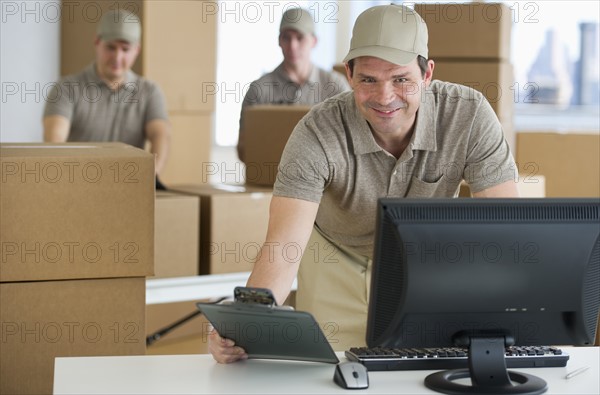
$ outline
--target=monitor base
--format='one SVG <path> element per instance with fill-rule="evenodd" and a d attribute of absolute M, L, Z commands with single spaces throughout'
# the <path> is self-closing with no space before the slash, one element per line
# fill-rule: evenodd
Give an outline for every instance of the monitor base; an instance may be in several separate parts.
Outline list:
<path fill-rule="evenodd" d="M 472 377 L 468 369 L 458 369 L 456 370 L 450 370 L 434 373 L 426 377 L 425 384 L 429 389 L 446 394 L 512 394 L 535 395 L 544 393 L 547 389 L 547 383 L 541 378 L 531 375 L 509 371 L 508 374 L 511 381 L 519 384 L 515 385 L 510 383 L 505 386 L 484 386 L 464 385 L 452 382 L 454 380 Z"/>
<path fill-rule="evenodd" d="M 469 336 L 469 369 L 448 370 L 434 373 L 426 377 L 425 384 L 429 389 L 448 394 L 512 394 L 535 395 L 544 393 L 547 389 L 547 383 L 542 379 L 532 375 L 510 371 L 507 371 L 504 355 L 507 339 L 503 336 L 479 335 L 481 336 Z M 473 385 L 463 385 L 452 381 L 469 377 Z"/>

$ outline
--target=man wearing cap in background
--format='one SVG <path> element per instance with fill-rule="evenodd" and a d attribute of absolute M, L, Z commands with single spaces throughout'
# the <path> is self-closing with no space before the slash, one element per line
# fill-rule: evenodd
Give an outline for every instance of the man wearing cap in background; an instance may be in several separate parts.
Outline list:
<path fill-rule="evenodd" d="M 338 351 L 365 345 L 366 326 L 377 199 L 383 197 L 456 197 L 460 182 L 465 179 L 475 197 L 517 197 L 516 167 L 499 122 L 489 104 L 479 92 L 465 86 L 432 80 L 434 61 L 428 60 L 427 27 L 419 15 L 405 6 L 387 5 L 370 8 L 359 16 L 354 27 L 350 50 L 344 61 L 353 92 L 344 93 L 315 106 L 295 128 L 284 150 L 272 198 L 267 239 L 247 284 L 251 287 L 271 288 L 278 302 L 286 300 L 294 279 L 298 275 L 296 309 L 311 312 L 323 328 L 333 348 Z M 244 351 L 213 331 L 209 336 L 209 349 L 217 361 L 227 363 L 248 357 Z M 286 259 L 286 245 L 299 245 L 304 252 L 302 261 Z"/>
<path fill-rule="evenodd" d="M 240 130 L 237 148 L 239 158 L 244 162 L 244 135 L 242 126 L 244 109 L 251 105 L 266 104 L 280 104 L 313 105 L 349 89 L 348 82 L 342 74 L 334 71 L 327 71 L 318 67 L 311 62 L 311 52 L 317 43 L 312 16 L 309 11 L 299 8 L 290 8 L 284 12 L 280 25 L 279 44 L 284 58 L 282 63 L 271 72 L 266 74 L 251 84 L 243 100 L 240 121 Z"/>
<path fill-rule="evenodd" d="M 43 121 L 45 142 L 84 141 L 120 141 L 143 149 L 147 139 L 150 144 L 150 151 L 156 155 L 156 171 L 158 175 L 166 163 L 170 141 L 170 127 L 163 95 L 158 86 L 134 73 L 131 69 L 140 51 L 141 28 L 139 18 L 134 14 L 123 10 L 107 12 L 99 22 L 94 43 L 96 55 L 95 62 L 79 73 L 62 78 L 53 88 L 47 97 Z"/>

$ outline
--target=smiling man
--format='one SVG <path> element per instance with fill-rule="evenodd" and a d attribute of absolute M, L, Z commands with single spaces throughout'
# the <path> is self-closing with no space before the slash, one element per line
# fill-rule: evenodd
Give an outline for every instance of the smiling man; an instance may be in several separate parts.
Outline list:
<path fill-rule="evenodd" d="M 119 141 L 141 148 L 149 141 L 151 152 L 156 155 L 156 171 L 157 175 L 163 169 L 167 159 L 170 140 L 170 127 L 163 95 L 157 85 L 135 74 L 131 69 L 140 51 L 141 29 L 139 18 L 131 12 L 121 10 L 107 12 L 99 22 L 94 43 L 95 51 L 95 61 L 81 72 L 61 79 L 53 88 L 47 96 L 43 121 L 45 142 L 84 141 Z"/>
<path fill-rule="evenodd" d="M 421 17 L 411 9 L 397 4 L 370 8 L 359 16 L 354 27 L 350 50 L 345 59 L 347 75 L 353 91 L 340 94 L 314 107 L 295 128 L 285 148 L 274 187 L 267 237 L 247 286 L 270 288 L 279 302 L 286 300 L 294 279 L 298 274 L 297 309 L 311 312 L 320 324 L 334 349 L 341 351 L 354 346 L 365 346 L 365 338 L 377 199 L 383 197 L 456 197 L 462 179 L 467 182 L 476 197 L 517 197 L 516 167 L 499 122 L 489 104 L 481 94 L 465 86 L 433 80 L 434 62 L 428 59 L 427 28 Z M 214 332 L 209 335 L 209 349 L 217 361 L 225 363 L 248 357 L 243 350 Z M 298 250 L 303 252 L 302 259 L 293 253 Z"/>

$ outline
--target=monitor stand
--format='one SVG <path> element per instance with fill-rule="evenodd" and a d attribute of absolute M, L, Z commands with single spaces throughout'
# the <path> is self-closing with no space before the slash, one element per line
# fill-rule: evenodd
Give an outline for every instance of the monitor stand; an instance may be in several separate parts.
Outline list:
<path fill-rule="evenodd" d="M 543 394 L 547 389 L 547 385 L 544 380 L 535 376 L 506 370 L 505 349 L 508 344 L 505 336 L 476 335 L 470 336 L 468 341 L 469 345 L 469 369 L 448 370 L 431 374 L 425 378 L 425 386 L 435 391 L 450 394 Z M 470 378 L 473 385 L 465 385 L 453 382 L 456 379 Z"/>

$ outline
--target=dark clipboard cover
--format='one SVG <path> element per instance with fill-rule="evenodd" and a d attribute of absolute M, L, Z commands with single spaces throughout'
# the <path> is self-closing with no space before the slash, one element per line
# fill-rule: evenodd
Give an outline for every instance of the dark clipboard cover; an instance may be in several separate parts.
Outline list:
<path fill-rule="evenodd" d="M 198 308 L 212 325 L 221 337 L 232 339 L 238 346 L 244 348 L 250 358 L 295 360 L 331 363 L 339 363 L 338 359 L 318 324 L 310 313 L 257 304 L 240 303 L 222 304 L 215 304 L 197 303 Z"/>

